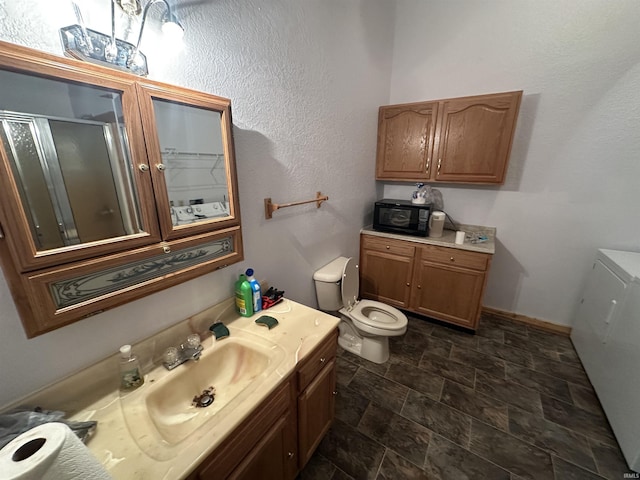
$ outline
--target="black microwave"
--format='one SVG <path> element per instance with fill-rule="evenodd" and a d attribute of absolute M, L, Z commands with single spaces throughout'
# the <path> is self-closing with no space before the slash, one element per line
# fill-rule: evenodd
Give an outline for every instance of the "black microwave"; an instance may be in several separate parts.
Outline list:
<path fill-rule="evenodd" d="M 415 204 L 410 201 L 389 199 L 384 199 L 376 202 L 375 201 L 373 225 L 374 230 L 395 233 L 422 236 L 427 236 L 431 204 Z"/>

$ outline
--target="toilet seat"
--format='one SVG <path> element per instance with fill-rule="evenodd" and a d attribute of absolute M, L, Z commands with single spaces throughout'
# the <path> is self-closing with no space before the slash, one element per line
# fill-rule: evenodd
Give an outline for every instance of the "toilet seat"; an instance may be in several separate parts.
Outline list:
<path fill-rule="evenodd" d="M 406 331 L 408 321 L 406 315 L 397 309 L 381 302 L 368 300 L 360 300 L 348 313 L 348 315 L 358 329 L 371 335 L 392 336 L 396 336 L 403 335 Z"/>

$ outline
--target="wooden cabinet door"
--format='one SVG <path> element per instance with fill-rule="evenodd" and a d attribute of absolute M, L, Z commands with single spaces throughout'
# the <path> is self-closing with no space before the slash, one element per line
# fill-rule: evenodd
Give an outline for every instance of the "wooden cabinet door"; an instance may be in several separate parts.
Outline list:
<path fill-rule="evenodd" d="M 249 453 L 238 467 L 227 478 L 231 480 L 281 480 L 294 478 L 296 472 L 294 455 L 295 443 L 295 436 L 291 436 L 291 425 L 293 420 L 290 412 L 278 420 L 265 435 L 254 449 Z M 214 475 L 210 478 L 219 478 Z M 214 469 L 212 473 L 216 474 Z M 201 476 L 202 480 L 206 478 Z"/>
<path fill-rule="evenodd" d="M 432 167 L 433 143 L 438 106 L 437 102 L 420 103 L 379 107 L 376 179 L 392 180 L 427 180 Z"/>
<path fill-rule="evenodd" d="M 305 465 L 328 430 L 334 418 L 335 406 L 335 360 L 332 359 L 316 377 L 312 382 L 298 397 L 298 441 L 299 463 L 300 469 Z"/>
<path fill-rule="evenodd" d="M 435 181 L 498 184 L 504 182 L 522 91 L 477 96 L 445 100 L 441 102 L 436 137 L 437 164 L 432 177 Z"/>
<path fill-rule="evenodd" d="M 416 267 L 413 294 L 411 300 L 411 310 L 438 319 L 469 328 L 475 329 L 478 318 L 485 277 L 485 272 L 447 265 L 443 265 L 420 259 Z"/>
<path fill-rule="evenodd" d="M 405 308 L 409 307 L 411 281 L 413 272 L 413 259 L 416 248 L 409 242 L 387 238 L 361 235 L 360 270 L 360 295 L 364 298 L 383 302 L 398 307 Z"/>

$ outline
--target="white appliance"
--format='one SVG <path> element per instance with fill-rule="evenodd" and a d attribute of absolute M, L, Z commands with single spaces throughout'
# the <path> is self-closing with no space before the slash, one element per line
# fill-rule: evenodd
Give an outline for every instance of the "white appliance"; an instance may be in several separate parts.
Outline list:
<path fill-rule="evenodd" d="M 600 249 L 575 316 L 571 337 L 580 358 L 602 405 L 629 467 L 636 472 L 640 472 L 640 253 Z"/>

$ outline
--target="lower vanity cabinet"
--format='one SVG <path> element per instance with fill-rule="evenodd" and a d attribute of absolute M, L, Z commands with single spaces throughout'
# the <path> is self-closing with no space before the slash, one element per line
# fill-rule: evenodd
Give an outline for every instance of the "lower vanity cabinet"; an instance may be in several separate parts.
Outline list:
<path fill-rule="evenodd" d="M 335 411 L 336 379 L 335 359 L 337 347 L 337 332 L 323 342 L 313 355 L 303 362 L 298 371 L 298 439 L 299 467 L 303 468 L 312 455 L 333 422 Z"/>
<path fill-rule="evenodd" d="M 295 407 L 292 409 L 291 395 L 292 391 L 291 380 L 283 384 L 267 399 L 258 406 L 250 415 L 187 479 L 192 480 L 210 480 L 233 479 L 253 480 L 258 478 L 266 480 L 284 480 L 293 479 L 297 473 L 296 453 L 297 449 L 296 440 Z"/>
<path fill-rule="evenodd" d="M 476 329 L 481 311 L 481 303 L 491 259 L 490 254 L 447 247 L 423 244 L 416 242 L 366 235 L 361 235 L 360 269 L 361 289 L 361 297 L 383 302 L 410 311 L 470 329 Z"/>
<path fill-rule="evenodd" d="M 337 347 L 337 329 L 302 360 L 296 371 L 250 414 L 248 418 L 204 461 L 188 476 L 187 480 L 220 480 L 224 479 L 245 480 L 292 480 L 306 464 L 328 430 L 334 418 L 335 393 L 335 359 Z"/>
<path fill-rule="evenodd" d="M 491 256 L 487 254 L 465 251 L 452 248 L 422 245 L 417 253 L 410 309 L 418 313 L 468 328 L 475 329 L 477 325 L 480 313 L 482 296 L 486 280 L 486 276 Z"/>

